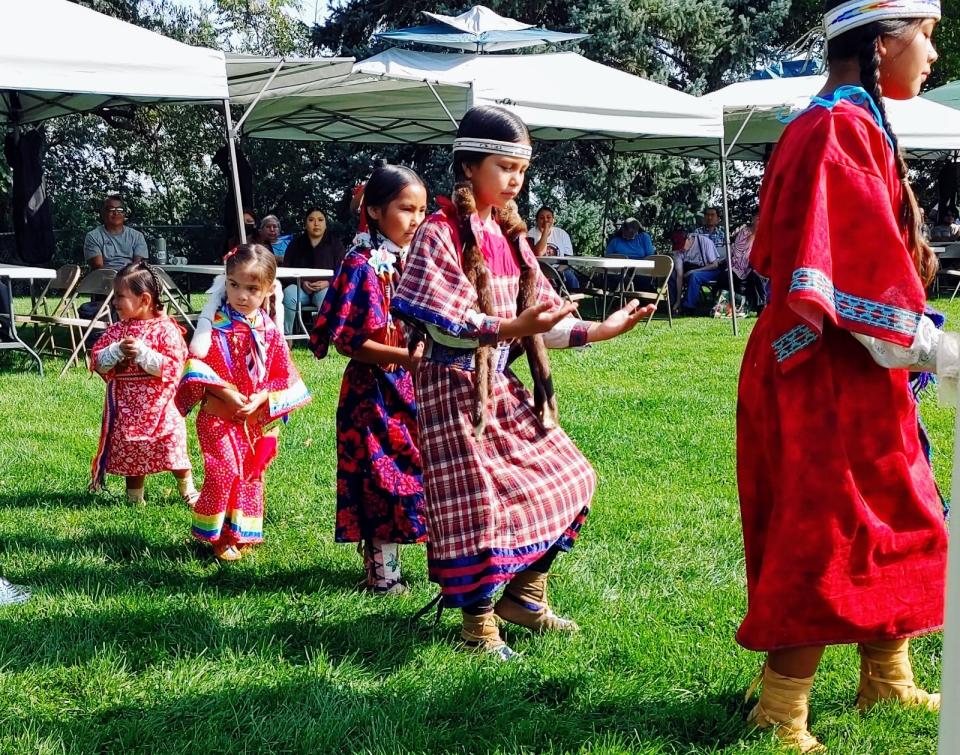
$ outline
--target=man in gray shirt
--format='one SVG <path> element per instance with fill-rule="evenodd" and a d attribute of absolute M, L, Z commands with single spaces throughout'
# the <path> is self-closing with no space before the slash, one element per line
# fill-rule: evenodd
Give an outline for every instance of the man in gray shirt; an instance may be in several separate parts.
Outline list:
<path fill-rule="evenodd" d="M 149 255 L 145 238 L 141 232 L 125 226 L 126 212 L 122 199 L 118 196 L 109 196 L 104 201 L 101 213 L 102 225 L 91 231 L 86 235 L 84 243 L 84 257 L 91 269 L 107 268 L 118 271 L 130 263 L 141 259 L 146 260 Z"/>
<path fill-rule="evenodd" d="M 84 243 L 84 257 L 91 270 L 105 268 L 118 271 L 130 263 L 148 258 L 148 251 L 145 238 L 141 232 L 125 226 L 126 210 L 121 197 L 113 195 L 106 198 L 101 209 L 102 225 L 87 233 Z M 77 310 L 81 317 L 89 319 L 97 315 L 103 299 L 95 296 L 91 301 L 83 304 Z M 94 342 L 100 333 L 95 331 L 91 334 L 89 346 Z"/>

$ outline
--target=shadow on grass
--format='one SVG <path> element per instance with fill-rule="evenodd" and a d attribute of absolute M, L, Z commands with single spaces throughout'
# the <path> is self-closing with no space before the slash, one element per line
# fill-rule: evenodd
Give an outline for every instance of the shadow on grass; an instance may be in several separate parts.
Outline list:
<path fill-rule="evenodd" d="M 17 569 L 17 578 L 40 590 L 52 591 L 60 589 L 82 593 L 90 592 L 92 587 L 98 595 L 120 595 L 131 590 L 149 588 L 174 593 L 200 594 L 212 590 L 230 594 L 259 594 L 293 590 L 297 592 L 308 593 L 324 590 L 353 591 L 358 583 L 358 569 L 330 569 L 317 565 L 271 571 L 257 571 L 256 551 L 244 562 L 212 568 L 217 563 L 208 546 L 186 536 L 180 543 L 157 543 L 137 533 L 106 531 L 69 538 L 18 533 L 0 537 L 0 553 L 30 551 L 49 556 L 64 556 L 63 561 L 34 568 Z M 246 566 L 253 561 L 253 569 Z"/>
<path fill-rule="evenodd" d="M 732 708 L 733 693 L 686 703 L 648 701 L 642 705 L 625 698 L 614 705 L 598 709 L 582 698 L 543 705 L 529 700 L 531 688 L 543 683 L 527 675 L 516 674 L 505 677 L 492 668 L 428 689 L 392 684 L 359 687 L 335 682 L 320 669 L 305 669 L 293 680 L 278 684 L 239 683 L 211 693 L 185 695 L 151 705 L 125 703 L 80 716 L 46 721 L 42 724 L 68 751 L 181 752 L 205 750 L 233 752 L 241 742 L 259 752 L 455 751 L 472 753 L 570 751 L 594 745 L 601 739 L 636 752 L 713 752 L 750 736 Z"/>
<path fill-rule="evenodd" d="M 384 615 L 377 610 L 383 603 L 371 604 L 368 613 L 346 620 L 336 616 L 324 616 L 305 601 L 286 609 L 293 616 L 277 621 L 265 621 L 259 616 L 227 620 L 208 609 L 188 607 L 172 608 L 168 602 L 135 606 L 109 604 L 73 611 L 68 615 L 19 615 L 15 609 L 0 612 L 0 657 L 4 673 L 81 666 L 109 656 L 121 657 L 126 670 L 139 673 L 153 666 L 184 658 L 222 659 L 229 665 L 248 654 L 282 658 L 289 666 L 304 666 L 324 652 L 332 665 L 345 662 L 375 674 L 391 674 L 408 663 L 422 640 L 409 630 L 408 615 Z"/>
<path fill-rule="evenodd" d="M 113 495 L 83 491 L 73 491 L 59 492 L 47 490 L 36 490 L 12 494 L 0 494 L 0 510 L 7 509 L 59 508 L 70 509 L 88 509 L 115 507 L 124 503 L 119 495 Z"/>

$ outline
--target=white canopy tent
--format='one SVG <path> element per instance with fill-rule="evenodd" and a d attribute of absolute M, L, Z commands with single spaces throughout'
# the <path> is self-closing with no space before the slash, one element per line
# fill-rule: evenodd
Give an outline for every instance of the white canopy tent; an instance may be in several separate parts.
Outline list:
<path fill-rule="evenodd" d="M 960 109 L 960 80 L 957 80 L 932 90 L 924 94 L 923 97 L 930 100 L 947 106 L 956 109 Z"/>
<path fill-rule="evenodd" d="M 723 108 L 728 160 L 763 160 L 769 146 L 776 143 L 786 126 L 785 119 L 802 111 L 810 105 L 810 98 L 822 89 L 826 80 L 826 76 L 804 76 L 778 79 L 763 79 L 738 82 L 706 95 L 701 99 Z M 940 159 L 960 149 L 960 112 L 923 98 L 916 98 L 906 101 L 885 99 L 886 112 L 892 127 L 907 157 L 911 159 Z M 716 140 L 702 139 L 698 144 L 687 140 L 665 139 L 655 143 L 658 149 L 674 154 L 695 157 L 718 157 Z M 634 145 L 620 144 L 617 149 L 630 152 Z"/>
<path fill-rule="evenodd" d="M 247 120 L 243 132 L 256 137 L 391 143 L 450 144 L 456 131 L 456 121 L 473 105 L 498 104 L 518 113 L 538 140 L 571 140 L 576 139 L 641 141 L 654 137 L 721 139 L 719 107 L 694 97 L 589 60 L 573 52 L 532 55 L 482 55 L 439 53 L 392 49 L 353 65 L 353 75 L 332 85 L 321 82 L 315 89 L 287 97 L 269 92 Z"/>
<path fill-rule="evenodd" d="M 119 104 L 199 101 L 222 102 L 229 97 L 223 52 L 190 46 L 64 0 L 30 0 L 26 2 L 0 2 L 0 27 L 5 30 L 4 44 L 0 47 L 0 122 L 23 124 Z"/>
<path fill-rule="evenodd" d="M 99 13 L 66 0 L 34 0 L 0 3 L 0 27 L 8 32 L 0 50 L 0 122 L 16 127 L 60 116 L 82 113 L 119 105 L 207 103 L 222 105 L 230 129 L 229 91 L 224 54 L 219 51 L 187 45 L 154 32 Z"/>
<path fill-rule="evenodd" d="M 394 48 L 355 64 L 351 75 L 285 94 L 267 87 L 242 119 L 243 134 L 263 138 L 373 143 L 450 144 L 456 133 L 458 121 L 471 106 L 486 104 L 503 106 L 521 116 L 535 139 L 552 141 L 599 140 L 628 143 L 639 151 L 660 139 L 714 141 L 721 155 L 723 134 L 720 106 L 567 52 L 532 55 L 487 55 L 420 52 Z M 739 327 L 734 317 L 733 331 Z"/>

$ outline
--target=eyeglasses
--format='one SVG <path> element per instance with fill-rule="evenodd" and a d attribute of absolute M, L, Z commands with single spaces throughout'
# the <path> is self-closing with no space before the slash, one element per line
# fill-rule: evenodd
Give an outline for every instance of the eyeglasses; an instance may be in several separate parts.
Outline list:
<path fill-rule="evenodd" d="M 115 214 L 126 215 L 126 208 L 120 207 L 112 207 L 110 208 L 105 208 L 104 212 L 107 214 Z"/>

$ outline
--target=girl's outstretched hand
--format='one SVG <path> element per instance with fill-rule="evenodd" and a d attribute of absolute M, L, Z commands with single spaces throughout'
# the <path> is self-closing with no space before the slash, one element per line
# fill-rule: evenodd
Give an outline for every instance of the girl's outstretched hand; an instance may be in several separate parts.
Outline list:
<path fill-rule="evenodd" d="M 517 338 L 548 332 L 558 323 L 577 309 L 577 304 L 568 302 L 553 310 L 551 303 L 543 302 L 528 308 L 515 318 L 503 321 L 500 328 L 500 335 L 502 339 Z"/>
<path fill-rule="evenodd" d="M 614 312 L 602 322 L 596 325 L 595 331 L 591 333 L 590 341 L 601 341 L 613 338 L 627 332 L 656 311 L 656 306 L 651 304 L 641 307 L 638 300 L 631 300 L 622 308 Z"/>

